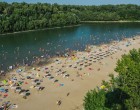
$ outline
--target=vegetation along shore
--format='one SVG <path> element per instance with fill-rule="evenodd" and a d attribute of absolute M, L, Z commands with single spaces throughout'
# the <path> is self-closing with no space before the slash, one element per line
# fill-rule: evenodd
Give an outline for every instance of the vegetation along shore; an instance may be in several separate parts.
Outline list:
<path fill-rule="evenodd" d="M 30 30 L 34 30 L 48 28 L 57 27 L 61 27 L 66 26 L 79 24 L 81 20 L 82 21 L 118 21 L 122 20 L 127 21 L 139 21 L 140 19 L 140 6 L 136 5 L 108 5 L 94 6 L 90 6 L 70 5 L 60 5 L 56 4 L 40 3 L 34 4 L 30 3 L 30 4 L 24 2 L 22 3 L 13 3 L 9 4 L 5 2 L 0 2 L 0 32 L 1 34 L 14 32 Z"/>

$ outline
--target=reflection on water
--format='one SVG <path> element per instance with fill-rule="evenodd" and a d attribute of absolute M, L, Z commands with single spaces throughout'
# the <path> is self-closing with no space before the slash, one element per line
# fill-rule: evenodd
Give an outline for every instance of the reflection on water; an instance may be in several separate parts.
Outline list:
<path fill-rule="evenodd" d="M 38 57 L 44 56 L 46 57 L 50 55 L 52 56 L 56 54 L 58 52 L 62 53 L 63 52 L 68 48 L 72 50 L 84 50 L 85 46 L 89 44 L 96 45 L 103 43 L 107 43 L 113 40 L 120 40 L 124 37 L 132 37 L 136 35 L 140 34 L 140 23 L 94 23 L 92 24 L 84 24 L 80 26 L 76 27 L 58 29 L 46 30 L 31 32 L 22 33 L 7 35 L 0 35 L 0 70 L 4 69 L 7 67 L 16 63 L 20 63 L 21 64 L 32 61 L 34 56 L 40 56 Z"/>

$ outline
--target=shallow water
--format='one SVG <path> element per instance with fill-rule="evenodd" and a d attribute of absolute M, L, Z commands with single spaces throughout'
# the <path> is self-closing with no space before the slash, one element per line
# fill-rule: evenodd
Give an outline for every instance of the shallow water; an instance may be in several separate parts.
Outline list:
<path fill-rule="evenodd" d="M 0 35 L 0 64 L 2 64 L 0 68 L 0 70 L 5 69 L 9 66 L 15 64 L 16 62 L 22 64 L 33 60 L 33 56 L 45 56 L 50 55 L 52 56 L 56 54 L 56 52 L 60 52 L 62 53 L 68 48 L 74 50 L 84 50 L 86 45 L 93 44 L 91 45 L 96 45 L 104 43 L 107 43 L 113 40 L 120 40 L 125 37 L 132 37 L 136 35 L 140 35 L 140 23 L 94 23 L 90 24 L 83 24 L 80 26 L 65 28 L 57 29 L 45 30 L 30 32 L 13 34 L 5 35 Z"/>

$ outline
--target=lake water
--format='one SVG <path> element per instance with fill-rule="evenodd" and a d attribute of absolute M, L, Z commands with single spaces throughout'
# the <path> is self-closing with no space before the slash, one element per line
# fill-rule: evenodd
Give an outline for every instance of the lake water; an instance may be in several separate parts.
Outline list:
<path fill-rule="evenodd" d="M 68 48 L 74 50 L 84 50 L 86 45 L 90 44 L 95 45 L 101 44 L 103 43 L 107 43 L 113 40 L 120 40 L 125 37 L 132 37 L 136 35 L 140 35 L 140 23 L 93 23 L 91 24 L 83 24 L 79 26 L 57 29 L 45 30 L 30 32 L 13 34 L 5 35 L 0 35 L 0 70 L 6 69 L 7 67 L 16 63 L 18 63 L 22 64 L 33 60 L 33 56 L 37 56 L 41 57 L 43 54 L 46 58 L 46 56 L 51 55 L 55 55 L 57 51 L 58 52 L 63 52 Z"/>

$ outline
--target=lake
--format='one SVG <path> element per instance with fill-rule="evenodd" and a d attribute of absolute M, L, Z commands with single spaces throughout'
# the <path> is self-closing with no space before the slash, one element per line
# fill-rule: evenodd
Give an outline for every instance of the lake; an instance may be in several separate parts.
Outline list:
<path fill-rule="evenodd" d="M 85 46 L 90 44 L 93 45 L 97 45 L 110 42 L 114 40 L 120 40 L 125 37 L 125 38 L 132 37 L 138 35 L 140 35 L 140 23 L 92 23 L 88 24 L 82 24 L 79 26 L 65 28 L 57 29 L 43 30 L 28 32 L 13 34 L 4 35 L 0 35 L 0 70 L 6 69 L 7 67 L 16 63 L 22 64 L 28 62 L 32 61 L 34 56 L 42 57 L 41 56 L 47 57 L 50 55 L 52 56 L 56 54 L 56 52 L 62 53 L 66 53 L 65 52 L 66 49 L 77 50 L 81 50 L 81 51 L 85 49 Z"/>

